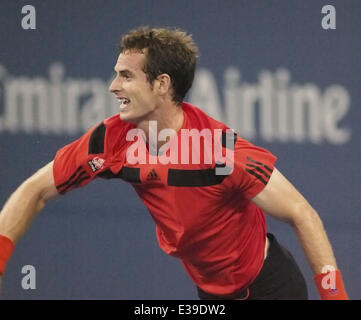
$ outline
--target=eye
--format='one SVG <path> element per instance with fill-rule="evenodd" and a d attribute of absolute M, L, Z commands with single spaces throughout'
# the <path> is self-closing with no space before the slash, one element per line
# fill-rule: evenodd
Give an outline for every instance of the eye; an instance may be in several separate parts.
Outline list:
<path fill-rule="evenodd" d="M 120 71 L 120 72 L 116 74 L 123 79 L 127 81 L 131 80 L 133 77 L 132 73 L 125 70 L 124 71 Z"/>

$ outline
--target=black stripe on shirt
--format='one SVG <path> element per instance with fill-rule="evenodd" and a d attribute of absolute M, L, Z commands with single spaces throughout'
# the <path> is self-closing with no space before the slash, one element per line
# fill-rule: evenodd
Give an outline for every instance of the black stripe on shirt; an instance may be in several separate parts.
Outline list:
<path fill-rule="evenodd" d="M 234 150 L 234 146 L 236 142 L 237 138 L 237 134 L 233 132 L 228 132 L 230 133 L 224 132 L 222 132 L 221 139 L 222 147 L 227 148 L 227 141 L 228 143 L 228 148 L 229 146 L 230 150 Z"/>
<path fill-rule="evenodd" d="M 216 175 L 215 169 L 218 167 L 225 167 L 225 164 L 221 165 L 217 164 L 216 167 L 208 169 L 194 170 L 170 169 L 168 171 L 168 186 L 185 187 L 202 187 L 216 185 L 222 183 L 227 175 Z"/>
<path fill-rule="evenodd" d="M 121 174 L 121 178 L 126 181 L 132 183 L 141 183 L 140 176 L 140 168 L 123 167 L 120 173 Z"/>
<path fill-rule="evenodd" d="M 258 179 L 264 184 L 266 185 L 267 183 L 267 181 L 263 179 L 264 178 L 252 170 L 248 169 L 245 170 L 250 173 L 250 174 L 254 176 Z"/>
<path fill-rule="evenodd" d="M 72 181 L 79 172 L 81 169 L 82 171 L 82 166 L 79 166 L 76 170 L 70 177 L 67 181 L 60 185 L 56 186 L 57 189 L 59 189 L 68 184 Z"/>
<path fill-rule="evenodd" d="M 257 171 L 261 173 L 266 177 L 269 179 L 270 177 L 271 176 L 267 174 L 266 171 L 265 171 L 256 165 L 248 164 L 247 162 L 246 166 L 253 168 Z"/>
<path fill-rule="evenodd" d="M 104 179 L 110 179 L 117 178 L 121 178 L 120 172 L 119 174 L 114 174 L 109 168 L 103 171 L 98 173 L 97 176 L 98 177 Z"/>
<path fill-rule="evenodd" d="M 119 178 L 131 183 L 141 183 L 140 176 L 140 168 L 123 167 L 119 173 L 115 174 L 109 169 L 99 173 L 97 176 L 104 179 L 110 179 Z"/>
<path fill-rule="evenodd" d="M 102 123 L 95 128 L 92 133 L 89 140 L 88 153 L 89 154 L 99 154 L 104 153 L 104 144 L 106 128 L 106 127 L 103 121 Z"/>
<path fill-rule="evenodd" d="M 262 166 L 271 173 L 273 172 L 273 170 L 267 166 L 265 164 L 258 161 L 254 160 L 247 156 L 247 160 L 251 162 L 255 163 Z"/>
<path fill-rule="evenodd" d="M 70 190 L 69 189 L 73 187 L 74 188 L 78 187 L 84 180 L 90 179 L 90 176 L 86 175 L 86 171 L 84 170 L 80 172 L 80 173 L 75 180 L 70 183 L 64 188 L 61 190 L 58 189 L 60 194 L 63 194 Z"/>

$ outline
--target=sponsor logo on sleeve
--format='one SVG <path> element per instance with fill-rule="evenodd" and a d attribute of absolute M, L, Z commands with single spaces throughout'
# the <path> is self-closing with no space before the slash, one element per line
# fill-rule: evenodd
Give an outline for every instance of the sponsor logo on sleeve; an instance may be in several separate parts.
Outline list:
<path fill-rule="evenodd" d="M 96 157 L 89 161 L 88 162 L 88 163 L 92 171 L 95 172 L 98 170 L 102 169 L 104 165 L 105 160 L 101 158 L 97 157 Z"/>

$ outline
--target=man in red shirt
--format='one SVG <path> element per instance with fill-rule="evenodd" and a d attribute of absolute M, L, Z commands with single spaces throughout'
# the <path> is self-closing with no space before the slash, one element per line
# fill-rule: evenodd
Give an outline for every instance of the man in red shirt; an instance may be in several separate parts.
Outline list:
<path fill-rule="evenodd" d="M 190 36 L 179 30 L 139 28 L 130 32 L 122 38 L 120 53 L 114 69 L 116 75 L 109 89 L 120 102 L 120 113 L 103 121 L 77 140 L 59 150 L 54 160 L 23 183 L 8 200 L 0 214 L 0 275 L 4 270 L 15 244 L 28 228 L 31 221 L 50 199 L 87 184 L 96 178 L 113 179 L 119 178 L 131 183 L 156 223 L 156 233 L 160 247 L 168 254 L 180 258 L 186 270 L 196 285 L 200 299 L 307 299 L 307 291 L 304 279 L 291 254 L 277 242 L 275 236 L 267 232 L 264 212 L 293 226 L 315 275 L 315 282 L 323 299 L 347 299 L 339 270 L 322 223 L 314 209 L 275 167 L 276 157 L 266 150 L 255 146 L 244 140 L 224 125 L 183 100 L 193 81 L 198 51 Z"/>

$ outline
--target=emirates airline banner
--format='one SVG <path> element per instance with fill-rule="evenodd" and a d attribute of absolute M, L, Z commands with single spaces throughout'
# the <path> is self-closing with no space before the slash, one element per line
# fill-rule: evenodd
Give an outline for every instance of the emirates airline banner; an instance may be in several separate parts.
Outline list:
<path fill-rule="evenodd" d="M 20 1 L 3 0 L 0 6 L 0 207 L 23 181 L 54 158 L 58 149 L 76 139 L 102 120 L 119 112 L 119 103 L 108 90 L 113 77 L 121 35 L 138 26 L 160 27 L 165 26 L 178 27 L 191 34 L 199 48 L 200 56 L 193 85 L 185 100 L 197 106 L 216 119 L 222 121 L 244 138 L 259 146 L 269 150 L 278 157 L 276 166 L 296 187 L 319 213 L 331 242 L 350 298 L 361 299 L 361 278 L 359 274 L 361 216 L 361 101 L 360 92 L 361 58 L 360 23 L 361 1 L 277 0 L 206 0 L 194 1 L 136 0 Z M 120 180 L 105 181 L 98 179 L 87 186 L 76 190 L 49 203 L 16 246 L 3 280 L 2 299 L 197 299 L 197 292 L 180 261 L 163 253 L 157 243 L 154 222 L 130 185 Z M 293 230 L 286 224 L 268 217 L 268 228 L 294 255 L 306 278 L 311 299 L 318 299 L 309 265 Z"/>

